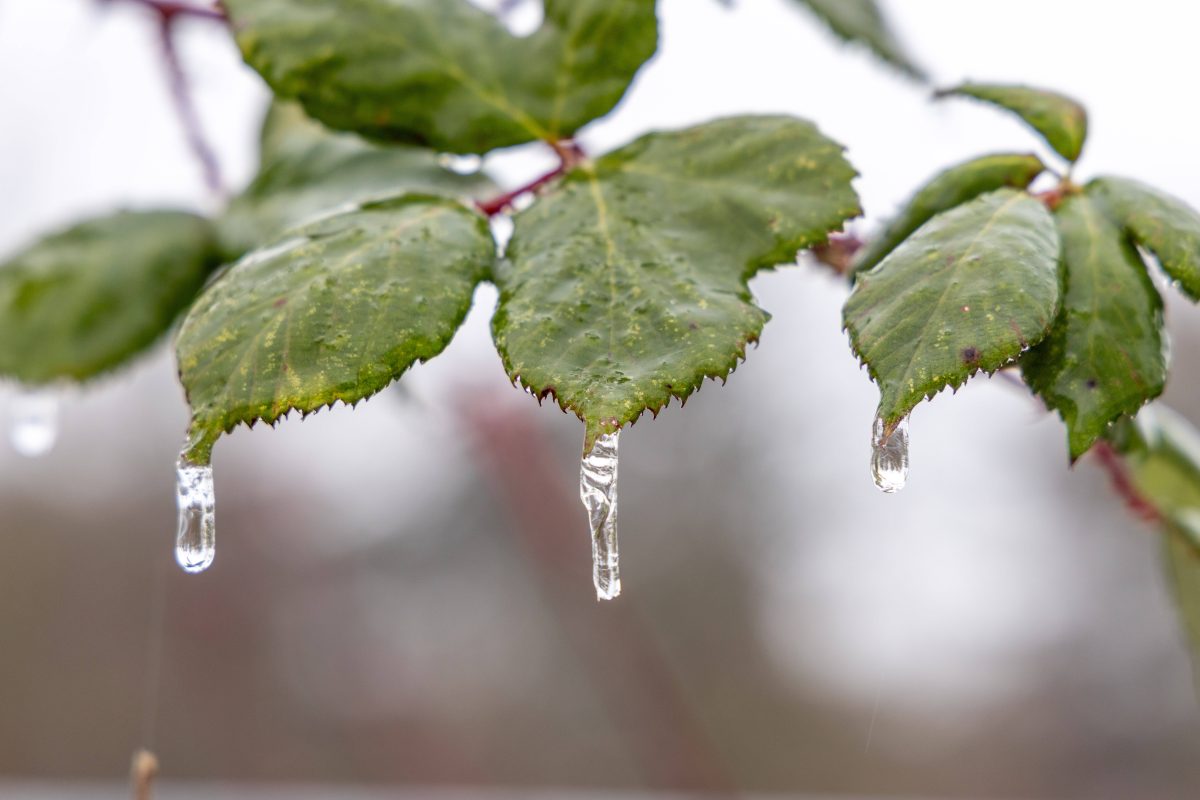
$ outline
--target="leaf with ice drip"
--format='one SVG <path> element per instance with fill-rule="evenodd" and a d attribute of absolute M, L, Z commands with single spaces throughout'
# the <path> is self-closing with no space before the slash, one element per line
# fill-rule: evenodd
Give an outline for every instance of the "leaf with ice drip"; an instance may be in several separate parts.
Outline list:
<path fill-rule="evenodd" d="M 538 396 L 554 395 L 560 405 L 586 421 L 588 449 L 600 434 L 615 431 L 647 410 L 656 413 L 674 397 L 685 400 L 707 378 L 725 378 L 759 335 L 768 315 L 754 304 L 746 283 L 758 270 L 794 260 L 798 250 L 824 242 L 829 232 L 860 212 L 851 181 L 856 175 L 837 145 L 808 122 L 784 117 L 739 117 L 717 121 L 679 132 L 651 134 L 599 160 L 579 166 L 517 217 L 506 261 L 496 270 L 501 302 L 493 322 L 494 338 L 508 373 Z"/>
<path fill-rule="evenodd" d="M 871 269 L 922 225 L 938 214 L 960 205 L 988 192 L 1007 187 L 1026 189 L 1046 167 L 1036 156 L 1027 154 L 994 154 L 971 160 L 943 171 L 916 192 L 903 209 L 861 250 L 852 267 L 857 272 Z"/>
<path fill-rule="evenodd" d="M 899 42 L 876 0 L 797 0 L 807 7 L 840 38 L 848 42 L 864 45 L 879 58 L 915 80 L 926 81 L 926 74 L 913 60 Z"/>
<path fill-rule="evenodd" d="M 622 97 L 636 73 L 657 49 L 656 0 L 544 0 L 544 24 L 528 37 L 513 36 L 494 15 L 460 0 L 225 0 L 235 34 L 246 61 L 259 71 L 279 96 L 298 99 L 312 116 L 336 129 L 354 131 L 373 139 L 422 144 L 454 153 L 478 153 L 537 140 L 555 141 L 570 137 L 583 125 L 608 113 Z"/>
<path fill-rule="evenodd" d="M 306 117 L 297 104 L 276 103 L 268 114 L 262 137 L 263 160 L 259 174 L 241 195 L 234 199 L 218 224 L 224 249 L 234 258 L 249 250 L 272 241 L 285 230 L 329 212 L 405 192 L 435 193 L 455 197 L 477 197 L 498 192 L 494 184 L 483 174 L 460 175 L 442 166 L 436 153 L 428 149 L 406 146 L 379 147 L 351 134 L 335 133 Z"/>
<path fill-rule="evenodd" d="M 486 276 L 494 260 L 494 244 L 486 218 L 451 200 L 432 196 L 408 195 L 375 202 L 292 231 L 281 243 L 247 255 L 202 294 L 185 320 L 176 343 L 181 376 L 192 410 L 191 438 L 186 456 L 193 464 L 207 464 L 215 440 L 241 423 L 274 422 L 293 410 L 307 414 L 339 401 L 351 405 L 381 390 L 415 363 L 432 359 L 447 346 L 470 307 L 474 287 Z"/>
<path fill-rule="evenodd" d="M 119 366 L 157 341 L 198 293 L 217 260 L 215 238 L 210 221 L 196 215 L 173 211 L 122 212 L 84 222 L 45 238 L 0 265 L 0 374 L 28 384 L 44 384 L 59 380 L 83 381 Z"/>
<path fill-rule="evenodd" d="M 1088 118 L 1086 110 L 1079 102 L 1063 94 L 1042 89 L 1018 85 L 1006 85 L 966 83 L 959 86 L 937 92 L 935 98 L 957 96 L 973 98 L 1011 111 L 1042 136 L 1052 148 L 1068 161 L 1076 162 L 1081 154 L 1088 134 Z"/>
<path fill-rule="evenodd" d="M 865 364 L 881 392 L 879 415 L 888 431 L 893 430 L 917 404 L 948 387 L 957 388 L 978 371 L 991 372 L 1007 364 L 1045 336 L 1054 320 L 1059 300 L 1059 241 L 1051 215 L 1041 203 L 1021 191 L 1005 189 L 992 192 L 933 218 L 870 271 L 862 274 L 843 311 L 853 350 Z"/>
<path fill-rule="evenodd" d="M 1062 244 L 1065 276 L 1063 307 L 1050 335 L 1020 360 L 1026 383 L 1066 422 L 1072 462 L 1084 454 L 1117 418 L 1134 412 L 1163 391 L 1167 370 L 1162 332 L 1163 302 L 1134 246 L 1091 196 L 1091 192 L 1067 197 L 1055 213 Z"/>
<path fill-rule="evenodd" d="M 1166 193 L 1130 179 L 1104 177 L 1092 181 L 1088 187 L 1089 194 L 1096 197 L 1139 245 L 1152 253 L 1172 280 L 1193 301 L 1200 301 L 1200 214 L 1182 201 Z"/>

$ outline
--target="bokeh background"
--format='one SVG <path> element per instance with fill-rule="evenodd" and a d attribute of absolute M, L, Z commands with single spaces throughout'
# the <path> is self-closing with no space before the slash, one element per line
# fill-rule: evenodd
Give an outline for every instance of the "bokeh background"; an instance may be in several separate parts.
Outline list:
<path fill-rule="evenodd" d="M 510 387 L 487 336 L 495 291 L 481 288 L 470 319 L 447 352 L 365 405 L 227 437 L 215 451 L 219 549 L 214 568 L 195 578 L 173 568 L 174 462 L 188 417 L 166 343 L 132 367 L 65 397 L 59 447 L 37 461 L 0 448 L 0 797 L 33 797 L 76 781 L 93 798 L 122 780 L 134 747 L 154 747 L 168 781 L 837 794 L 982 798 L 1192 798 L 1200 796 L 1200 710 L 1164 583 L 1155 531 L 1130 517 L 1089 458 L 1068 470 L 1063 426 L 1003 380 L 978 380 L 914 413 L 911 485 L 898 496 L 880 496 L 868 477 L 869 429 L 877 393 L 848 350 L 839 317 L 845 286 L 803 259 L 799 266 L 756 278 L 752 289 L 775 320 L 735 376 L 622 436 L 621 539 L 625 595 L 611 605 L 594 602 L 585 518 L 575 490 L 582 426 Z M 850 148 L 868 216 L 856 229 L 866 234 L 917 185 L 946 164 L 990 151 L 1044 147 L 1008 117 L 969 102 L 940 104 L 856 50 L 842 47 L 789 0 L 661 0 L 662 48 L 615 115 L 586 129 L 581 141 L 597 153 L 655 127 L 677 127 L 727 113 L 778 111 L 809 117 Z M 169 102 L 152 19 L 119 1 L 0 0 L 0 252 L 87 213 L 164 204 L 213 210 Z M 1049 85 L 1081 97 L 1091 109 L 1093 131 L 1079 175 L 1118 172 L 1158 184 L 1200 207 L 1199 106 L 1194 100 L 1200 6 L 1169 0 L 896 0 L 886 5 L 905 42 L 942 84 L 968 77 Z M 219 27 L 193 22 L 182 44 L 205 128 L 235 189 L 253 174 L 256 129 L 268 95 Z M 1167 400 L 1200 421 L 1200 309 L 1175 302 L 1168 308 L 1175 364 Z M 514 186 L 550 164 L 537 147 L 496 154 L 485 167 Z M 0 393 L 0 418 L 11 412 L 14 387 Z"/>

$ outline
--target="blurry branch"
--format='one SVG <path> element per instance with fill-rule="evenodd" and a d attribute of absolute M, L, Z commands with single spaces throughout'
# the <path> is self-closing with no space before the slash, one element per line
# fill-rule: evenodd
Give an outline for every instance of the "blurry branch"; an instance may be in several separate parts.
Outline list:
<path fill-rule="evenodd" d="M 199 6 L 177 0 L 123 0 L 151 10 L 163 17 L 189 17 L 225 21 L 227 17 L 222 9 L 209 6 Z M 115 0 L 100 0 L 104 3 L 110 3 Z"/>
<path fill-rule="evenodd" d="M 851 275 L 855 256 L 865 243 L 852 234 L 840 234 L 836 233 L 830 235 L 827 242 L 813 247 L 810 252 L 818 262 L 829 267 L 839 276 L 847 277 Z"/>
<path fill-rule="evenodd" d="M 194 5 L 176 0 L 120 0 L 148 9 L 157 15 L 161 53 L 175 112 L 183 128 L 189 147 L 201 169 L 207 189 L 214 198 L 223 198 L 224 185 L 217 157 L 204 134 L 178 50 L 176 35 L 176 23 L 182 19 L 203 19 L 225 23 L 228 18 L 220 8 Z M 117 0 L 99 0 L 106 5 Z"/>

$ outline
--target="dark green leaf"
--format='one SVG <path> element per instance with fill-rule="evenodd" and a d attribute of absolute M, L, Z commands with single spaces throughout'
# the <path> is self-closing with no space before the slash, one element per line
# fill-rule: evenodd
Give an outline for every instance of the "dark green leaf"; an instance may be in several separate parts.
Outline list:
<path fill-rule="evenodd" d="M 1093 445 L 1111 423 L 1123 415 L 1133 413 L 1162 392 L 1167 372 L 1162 338 L 1163 304 L 1136 249 L 1097 203 L 1087 194 L 1068 197 L 1055 212 L 1063 249 L 1065 288 L 1063 308 L 1049 336 L 1021 360 L 1026 381 L 1051 409 L 1057 410 L 1067 425 L 1071 460 L 1077 459 Z"/>
<path fill-rule="evenodd" d="M 279 104 L 271 110 L 263 135 L 264 162 L 261 171 L 247 189 L 232 202 L 219 225 L 224 248 L 234 257 L 272 240 L 290 227 L 313 220 L 317 215 L 375 199 L 410 192 L 438 193 L 454 197 L 478 196 L 499 191 L 484 174 L 460 175 L 440 165 L 437 155 L 428 149 L 404 146 L 377 147 L 351 134 L 335 134 L 306 118 L 295 104 Z"/>
<path fill-rule="evenodd" d="M 854 271 L 870 270 L 922 225 L 938 214 L 956 207 L 981 195 L 1004 187 L 1027 188 L 1046 167 L 1035 155 L 1009 154 L 996 154 L 982 157 L 951 167 L 936 176 L 916 193 L 896 217 L 862 249 L 854 264 Z"/>
<path fill-rule="evenodd" d="M 1031 127 L 1043 136 L 1053 149 L 1069 161 L 1075 162 L 1080 156 L 1087 137 L 1088 123 L 1087 112 L 1079 102 L 1059 93 L 1024 86 L 966 83 L 955 88 L 938 92 L 936 97 L 957 96 L 970 97 L 1004 108 L 1017 114 Z"/>
<path fill-rule="evenodd" d="M 1195 301 L 1200 300 L 1200 214 L 1179 199 L 1134 180 L 1107 177 L 1094 180 L 1089 184 L 1088 191 L 1104 204 L 1139 245 L 1152 252 L 1170 277 L 1188 297 Z"/>
<path fill-rule="evenodd" d="M 120 365 L 156 341 L 197 294 L 215 263 L 215 240 L 208 220 L 182 211 L 123 212 L 89 221 L 48 237 L 0 266 L 0 373 L 31 385 L 66 379 L 82 381 Z"/>
<path fill-rule="evenodd" d="M 589 445 L 601 432 L 615 430 L 649 410 L 656 413 L 674 397 L 684 399 L 708 377 L 724 378 L 734 369 L 747 344 L 757 340 L 767 315 L 754 305 L 746 281 L 760 269 L 794 260 L 798 250 L 821 242 L 846 219 L 860 213 L 850 182 L 855 175 L 838 145 L 821 135 L 810 123 L 784 117 L 745 117 L 722 120 L 680 132 L 651 134 L 593 164 L 582 165 L 517 218 L 508 259 L 497 277 L 502 299 L 492 327 L 508 373 L 540 396 L 551 395 L 586 422 Z"/>
<path fill-rule="evenodd" d="M 544 24 L 529 37 L 512 36 L 496 17 L 461 0 L 226 0 L 238 42 L 246 59 L 282 97 L 299 99 L 309 114 L 336 129 L 351 130 L 376 139 L 423 144 L 455 153 L 477 153 L 536 140 L 554 141 L 569 137 L 584 124 L 609 112 L 621 98 L 638 69 L 657 49 L 655 0 L 544 0 Z"/>
<path fill-rule="evenodd" d="M 1002 367 L 1045 336 L 1056 314 L 1059 297 L 1059 244 L 1052 217 L 1042 204 L 1020 191 L 1003 188 L 935 217 L 886 257 L 878 267 L 861 275 L 843 313 L 853 348 L 867 366 L 881 393 L 879 414 L 888 428 L 893 428 L 920 402 L 947 387 L 958 387 L 979 370 L 990 372 Z"/>
<path fill-rule="evenodd" d="M 898 41 L 876 0 L 799 0 L 826 24 L 837 36 L 849 42 L 860 43 L 867 47 L 879 58 L 909 76 L 920 81 L 926 81 L 926 74 L 911 58 Z"/>
<path fill-rule="evenodd" d="M 207 462 L 216 439 L 240 423 L 273 422 L 293 410 L 310 413 L 339 400 L 350 405 L 381 390 L 415 362 L 428 360 L 445 349 L 469 309 L 475 285 L 486 276 L 494 258 L 494 243 L 484 217 L 450 200 L 430 196 L 408 195 L 376 203 L 296 229 L 287 240 L 247 256 L 207 289 L 184 320 L 177 346 L 181 378 L 193 410 L 189 458 L 196 463 Z"/>

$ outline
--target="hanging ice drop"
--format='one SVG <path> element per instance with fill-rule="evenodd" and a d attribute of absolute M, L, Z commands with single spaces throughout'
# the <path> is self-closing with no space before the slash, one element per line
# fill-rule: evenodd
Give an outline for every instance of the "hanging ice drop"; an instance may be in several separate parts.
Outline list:
<path fill-rule="evenodd" d="M 23 456 L 34 458 L 46 454 L 54 445 L 57 439 L 59 396 L 55 391 L 44 389 L 31 389 L 23 392 L 14 399 L 12 409 L 12 423 L 10 431 L 10 440 L 14 449 Z"/>
<path fill-rule="evenodd" d="M 588 511 L 593 553 L 593 577 L 598 599 L 610 600 L 618 596 L 621 590 L 617 530 L 617 484 L 619 431 L 600 436 L 590 451 L 584 455 L 581 465 L 580 484 L 581 500 Z"/>
<path fill-rule="evenodd" d="M 177 468 L 177 486 L 178 526 L 175 551 L 177 564 L 186 572 L 194 574 L 204 571 L 212 564 L 215 557 L 215 501 L 213 475 L 211 466 L 194 465 L 181 455 Z"/>
<path fill-rule="evenodd" d="M 909 469 L 909 439 L 908 418 L 902 419 L 890 434 L 886 434 L 886 427 L 882 418 L 877 417 L 873 423 L 872 438 L 872 473 L 876 486 L 885 493 L 895 493 L 905 487 Z"/>

